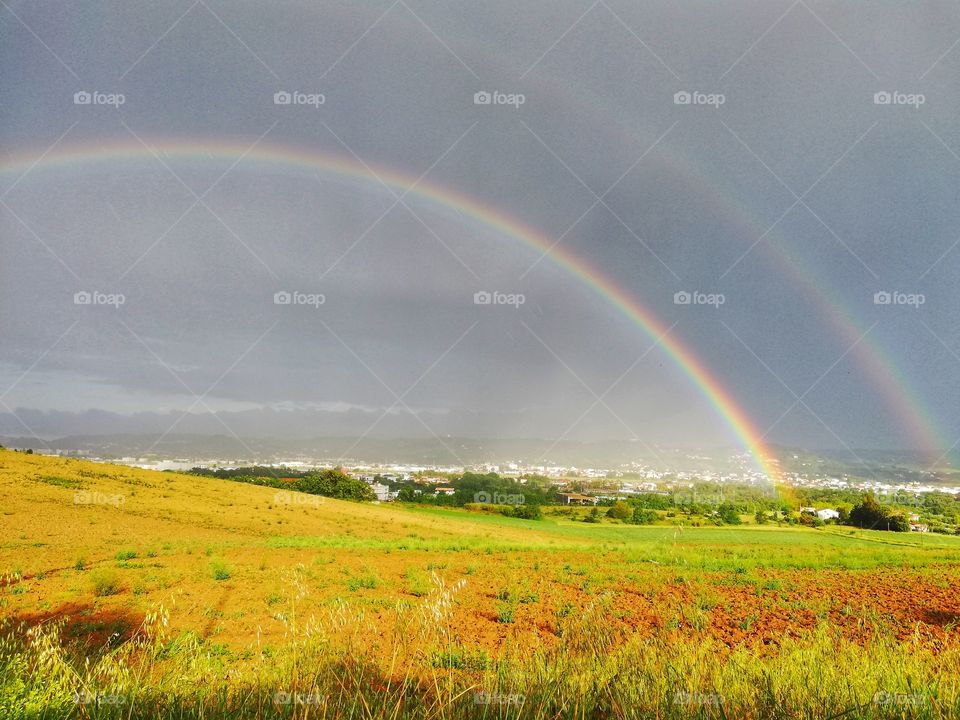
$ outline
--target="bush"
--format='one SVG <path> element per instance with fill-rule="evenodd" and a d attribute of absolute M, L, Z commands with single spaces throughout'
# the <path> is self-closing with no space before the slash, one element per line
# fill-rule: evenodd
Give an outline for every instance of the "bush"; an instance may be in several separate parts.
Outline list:
<path fill-rule="evenodd" d="M 542 519 L 543 515 L 540 505 L 528 504 L 514 506 L 508 511 L 503 514 L 513 518 L 537 520 Z"/>
<path fill-rule="evenodd" d="M 589 514 L 583 518 L 583 522 L 590 523 L 600 523 L 600 517 L 598 507 L 594 507 Z"/>
<path fill-rule="evenodd" d="M 659 519 L 659 516 L 657 512 L 651 509 L 636 507 L 633 511 L 630 521 L 632 524 L 639 525 L 651 524 Z"/>
<path fill-rule="evenodd" d="M 121 591 L 121 586 L 119 578 L 115 573 L 108 571 L 101 571 L 93 576 L 92 582 L 94 595 L 97 597 L 103 597 L 117 594 Z"/>
<path fill-rule="evenodd" d="M 609 509 L 606 514 L 611 518 L 621 520 L 626 520 L 631 517 L 632 511 L 630 507 L 626 502 L 620 501 L 616 501 Z"/>
<path fill-rule="evenodd" d="M 910 524 L 908 518 L 900 512 L 896 514 L 891 514 L 887 519 L 887 527 L 890 531 L 897 532 L 910 532 Z"/>
<path fill-rule="evenodd" d="M 230 571 L 224 563 L 220 561 L 211 562 L 211 571 L 213 578 L 217 581 L 224 581 L 230 579 L 231 575 Z"/>

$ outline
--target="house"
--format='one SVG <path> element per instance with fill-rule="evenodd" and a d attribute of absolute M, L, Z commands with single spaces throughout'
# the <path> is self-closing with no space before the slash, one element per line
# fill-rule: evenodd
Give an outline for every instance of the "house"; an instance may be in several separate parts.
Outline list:
<path fill-rule="evenodd" d="M 451 496 L 455 494 L 455 488 L 451 487 L 447 487 L 437 487 L 434 494 L 438 496 L 442 494 L 444 495 Z"/>
<path fill-rule="evenodd" d="M 815 512 L 818 518 L 824 521 L 838 519 L 840 514 L 837 510 L 830 508 L 825 508 Z"/>
<path fill-rule="evenodd" d="M 925 524 L 910 522 L 910 528 L 911 532 L 917 532 L 924 533 L 929 532 L 929 526 Z"/>
<path fill-rule="evenodd" d="M 816 509 L 813 507 L 800 507 L 800 511 L 799 509 L 800 514 L 805 514 L 803 513 L 814 515 L 816 514 Z"/>
<path fill-rule="evenodd" d="M 390 491 L 389 486 L 381 483 L 374 483 L 370 486 L 376 496 L 378 501 L 385 502 L 393 501 L 399 493 Z"/>
<path fill-rule="evenodd" d="M 577 493 L 559 493 L 558 496 L 561 501 L 566 505 L 579 505 L 596 504 L 596 499 L 590 496 Z"/>

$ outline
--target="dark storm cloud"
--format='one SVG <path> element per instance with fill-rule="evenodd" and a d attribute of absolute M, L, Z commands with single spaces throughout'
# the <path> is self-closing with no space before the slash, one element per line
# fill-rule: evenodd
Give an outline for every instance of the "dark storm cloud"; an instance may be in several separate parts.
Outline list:
<path fill-rule="evenodd" d="M 865 15 L 825 3 L 647 3 L 453 4 L 410 1 L 354 4 L 171 3 L 158 6 L 106 3 L 66 12 L 50 3 L 13 3 L 2 13 L 0 94 L 4 157 L 37 157 L 52 148 L 152 145 L 160 157 L 45 167 L 0 177 L 3 264 L 0 268 L 0 392 L 3 403 L 44 434 L 114 427 L 137 409 L 145 433 L 195 404 L 228 413 L 244 434 L 292 433 L 299 422 L 318 432 L 360 433 L 391 407 L 376 433 L 427 432 L 504 436 L 649 437 L 668 442 L 729 443 L 730 432 L 661 349 L 649 350 L 652 340 L 598 294 L 531 248 L 414 192 L 398 200 L 373 177 L 353 179 L 256 161 L 259 150 L 283 147 L 398 171 L 517 219 L 595 267 L 665 321 L 775 442 L 824 446 L 913 446 L 931 436 L 916 418 L 929 412 L 949 445 L 958 430 L 956 296 L 960 135 L 955 132 L 957 54 L 947 52 L 960 32 L 960 12 L 945 3 L 908 11 L 892 4 Z M 520 307 L 474 305 L 473 294 L 485 290 L 524 295 Z M 724 294 L 722 307 L 675 305 L 678 291 Z M 874 304 L 876 292 L 924 294 L 924 306 Z M 123 105 L 74 104 L 75 92 L 122 93 Z M 123 295 L 122 306 L 73 304 L 81 291 Z M 521 106 L 473 103 L 481 91 L 524 95 Z M 323 103 L 276 105 L 273 96 L 281 91 L 323 95 Z M 274 304 L 278 291 L 323 297 L 323 302 Z M 212 151 L 189 158 L 163 152 L 188 141 Z M 274 409 L 283 403 L 311 403 L 285 420 Z M 189 430 L 204 433 L 215 420 L 190 418 Z"/>

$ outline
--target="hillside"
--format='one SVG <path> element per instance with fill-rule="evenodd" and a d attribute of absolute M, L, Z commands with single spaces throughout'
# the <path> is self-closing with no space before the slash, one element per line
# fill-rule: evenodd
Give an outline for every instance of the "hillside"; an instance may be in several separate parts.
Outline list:
<path fill-rule="evenodd" d="M 705 647 L 718 675 L 700 680 L 717 685 L 728 662 L 748 663 L 759 674 L 795 664 L 792 654 L 859 648 L 850 658 L 913 647 L 914 672 L 931 681 L 958 656 L 954 627 L 960 619 L 960 543 L 955 538 L 902 536 L 845 529 L 636 527 L 608 522 L 594 526 L 548 515 L 543 521 L 524 521 L 460 510 L 352 503 L 215 479 L 0 451 L 2 514 L 0 618 L 13 639 L 32 626 L 60 627 L 64 655 L 139 652 L 157 617 L 164 618 L 164 655 L 189 646 L 223 671 L 260 673 L 291 669 L 275 659 L 322 636 L 327 663 L 356 662 L 383 682 L 428 703 L 449 705 L 452 696 L 419 686 L 442 675 L 462 689 L 488 687 L 499 663 L 515 669 L 535 660 L 546 673 L 558 672 L 556 653 L 588 663 L 584 672 L 601 672 L 596 653 L 626 662 L 631 653 L 679 653 L 671 662 L 702 663 Z M 747 704 L 766 702 L 746 688 L 732 686 L 725 691 Z M 860 685 L 835 692 L 875 692 L 883 669 Z M 836 678 L 849 671 L 836 659 Z M 886 685 L 902 671 L 893 665 Z"/>

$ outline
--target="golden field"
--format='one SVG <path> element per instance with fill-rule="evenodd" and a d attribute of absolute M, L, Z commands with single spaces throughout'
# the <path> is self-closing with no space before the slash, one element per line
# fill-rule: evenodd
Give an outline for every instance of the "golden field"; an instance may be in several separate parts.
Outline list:
<path fill-rule="evenodd" d="M 2 626 L 0 715 L 16 717 L 832 717 L 960 717 L 960 540 L 943 536 L 921 538 L 847 529 L 635 527 L 609 521 L 591 526 L 546 512 L 544 521 L 528 521 L 460 510 L 346 502 L 215 479 L 0 451 L 2 514 L 0 613 Z"/>

